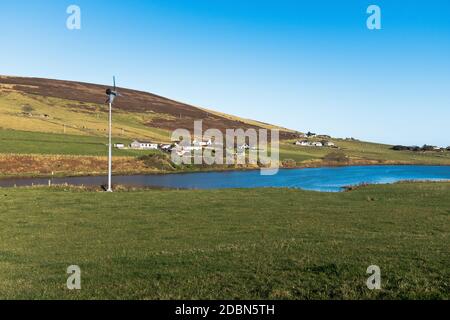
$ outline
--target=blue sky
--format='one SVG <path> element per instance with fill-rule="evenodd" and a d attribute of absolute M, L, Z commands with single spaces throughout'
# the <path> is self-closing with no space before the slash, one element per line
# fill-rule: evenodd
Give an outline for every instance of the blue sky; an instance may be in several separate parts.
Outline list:
<path fill-rule="evenodd" d="M 3 0 L 0 9 L 0 29 L 2 33 L 2 47 L 0 51 L 0 74 L 45 77 L 108 84 L 113 72 L 122 86 L 148 91 L 185 102 L 249 118 L 277 124 L 302 131 L 310 131 L 341 137 L 351 136 L 366 140 L 396 144 L 420 144 L 450 145 L 450 2 L 446 0 L 410 1 L 349 0 L 345 1 L 158 0 L 138 1 L 71 0 L 9 1 Z M 369 31 L 366 26 L 366 9 L 371 3 L 380 6 L 382 13 L 382 30 Z M 66 28 L 66 9 L 71 3 L 81 7 L 82 30 L 71 31 Z"/>

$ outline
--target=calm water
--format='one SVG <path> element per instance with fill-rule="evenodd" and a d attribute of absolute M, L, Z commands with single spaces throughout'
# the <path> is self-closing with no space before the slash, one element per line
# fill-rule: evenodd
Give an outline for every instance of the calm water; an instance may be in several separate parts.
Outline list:
<path fill-rule="evenodd" d="M 392 183 L 404 180 L 450 180 L 450 166 L 357 166 L 353 167 L 296 169 L 281 169 L 277 175 L 271 176 L 261 176 L 259 171 L 241 171 L 155 175 L 117 176 L 113 177 L 113 183 L 135 186 L 151 186 L 173 188 L 203 189 L 240 188 L 269 187 L 284 187 L 327 192 L 336 192 L 341 191 L 343 187 L 367 183 L 373 184 L 386 183 Z M 106 184 L 106 177 L 74 177 L 72 178 L 53 178 L 53 184 L 85 185 L 85 186 Z M 48 179 L 33 178 L 35 179 L 12 179 L 0 180 L 0 187 L 22 186 L 42 184 L 47 185 Z"/>

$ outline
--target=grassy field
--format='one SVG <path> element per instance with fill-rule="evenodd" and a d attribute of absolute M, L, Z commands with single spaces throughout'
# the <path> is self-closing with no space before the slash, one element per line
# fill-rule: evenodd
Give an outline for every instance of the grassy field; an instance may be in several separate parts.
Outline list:
<path fill-rule="evenodd" d="M 369 162 L 374 161 L 389 164 L 389 163 L 408 164 L 441 165 L 450 165 L 450 152 L 426 152 L 398 151 L 392 150 L 392 146 L 384 144 L 373 143 L 360 141 L 350 141 L 339 139 L 330 139 L 339 147 L 339 151 L 343 153 L 348 157 L 354 161 Z M 292 159 L 300 163 L 315 160 L 320 160 L 335 149 L 325 148 L 304 147 L 293 145 L 294 141 L 280 143 L 280 159 Z"/>
<path fill-rule="evenodd" d="M 0 130 L 0 177 L 37 176 L 48 176 L 53 173 L 57 176 L 99 175 L 107 172 L 107 138 L 103 137 L 9 130 Z M 344 153 L 348 158 L 348 162 L 342 163 L 330 162 L 323 158 L 336 149 L 326 148 L 298 147 L 289 142 L 283 142 L 280 146 L 280 154 L 281 166 L 290 167 L 313 167 L 343 165 L 400 164 L 450 165 L 450 152 L 437 152 L 419 153 L 391 150 L 390 146 L 363 142 L 335 140 L 340 152 Z M 123 150 L 113 149 L 113 169 L 116 174 L 139 174 L 161 172 L 244 169 L 240 166 L 226 166 L 222 165 L 210 166 L 174 166 L 168 154 L 158 151 Z M 132 141 L 124 138 L 114 138 L 113 141 L 128 144 Z M 142 160 L 142 156 L 152 155 L 152 159 Z M 250 168 L 249 164 L 245 168 Z"/>
<path fill-rule="evenodd" d="M 402 183 L 393 185 L 370 186 L 346 193 L 333 194 L 281 189 L 224 190 L 220 191 L 127 191 L 111 194 L 67 188 L 0 189 L 0 298 L 43 299 L 57 298 L 68 299 L 94 298 L 135 299 L 350 299 L 450 299 L 450 183 Z M 74 263 L 82 269 L 82 291 L 73 292 L 66 289 L 66 268 Z M 365 284 L 367 266 L 379 265 L 382 273 L 382 291 L 369 291 Z"/>
<path fill-rule="evenodd" d="M 383 144 L 373 143 L 369 143 L 361 141 L 356 141 L 336 140 L 336 144 L 340 146 L 341 150 L 350 157 L 365 159 L 367 159 L 397 161 L 404 161 L 414 163 L 428 164 L 433 165 L 446 164 L 450 165 L 450 152 L 424 152 L 402 151 L 398 151 L 392 150 L 392 146 Z"/>
<path fill-rule="evenodd" d="M 75 155 L 105 156 L 107 148 L 107 137 L 67 134 L 63 134 L 4 129 L 0 129 L 0 153 L 25 154 Z M 387 145 L 356 141 L 335 140 L 334 141 L 346 155 L 353 159 L 417 163 L 426 164 L 445 164 L 450 165 L 450 152 L 430 152 L 394 151 Z M 280 159 L 294 159 L 299 165 L 303 162 L 311 160 L 319 160 L 335 149 L 323 148 L 302 147 L 294 145 L 292 141 L 280 143 Z M 139 156 L 146 153 L 138 150 L 119 150 L 115 149 L 113 153 L 117 156 Z M 129 144 L 132 140 L 122 137 L 114 137 L 113 142 L 115 143 L 119 142 Z"/>
<path fill-rule="evenodd" d="M 76 155 L 103 156 L 107 155 L 107 146 L 108 140 L 106 137 L 86 136 L 63 134 L 48 133 L 11 130 L 0 130 L 0 153 L 15 154 L 31 154 L 54 155 Z M 122 150 L 114 149 L 114 156 L 138 156 L 146 153 L 139 150 Z M 131 140 L 124 138 L 114 138 L 113 143 L 119 142 L 129 144 Z"/>

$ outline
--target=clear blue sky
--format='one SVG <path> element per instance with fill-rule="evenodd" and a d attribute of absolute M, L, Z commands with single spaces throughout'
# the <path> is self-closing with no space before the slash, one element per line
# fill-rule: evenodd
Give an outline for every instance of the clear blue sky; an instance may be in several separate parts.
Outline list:
<path fill-rule="evenodd" d="M 3 0 L 0 9 L 0 25 L 2 45 L 0 51 L 0 74 L 55 78 L 107 84 L 114 72 L 122 86 L 148 91 L 186 102 L 303 131 L 307 130 L 342 137 L 353 136 L 361 139 L 398 144 L 423 144 L 450 145 L 450 0 L 408 1 L 353 0 L 341 1 L 154 0 L 142 1 L 43 0 L 37 1 Z M 380 5 L 382 12 L 382 30 L 372 32 L 366 28 L 366 9 L 371 4 Z M 82 12 L 82 29 L 76 32 L 66 29 L 66 8 L 72 4 L 80 5 Z"/>

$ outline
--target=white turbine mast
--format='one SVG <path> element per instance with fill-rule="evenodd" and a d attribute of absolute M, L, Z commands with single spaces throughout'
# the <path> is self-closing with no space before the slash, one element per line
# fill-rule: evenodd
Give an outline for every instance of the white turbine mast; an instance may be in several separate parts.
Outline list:
<path fill-rule="evenodd" d="M 107 192 L 113 192 L 112 187 L 112 106 L 115 98 L 120 95 L 117 91 L 116 86 L 115 75 L 113 78 L 113 89 L 109 88 L 106 90 L 106 94 L 108 97 L 107 101 L 106 101 L 109 105 L 109 143 L 108 148 L 109 146 L 108 155 L 108 187 Z"/>

